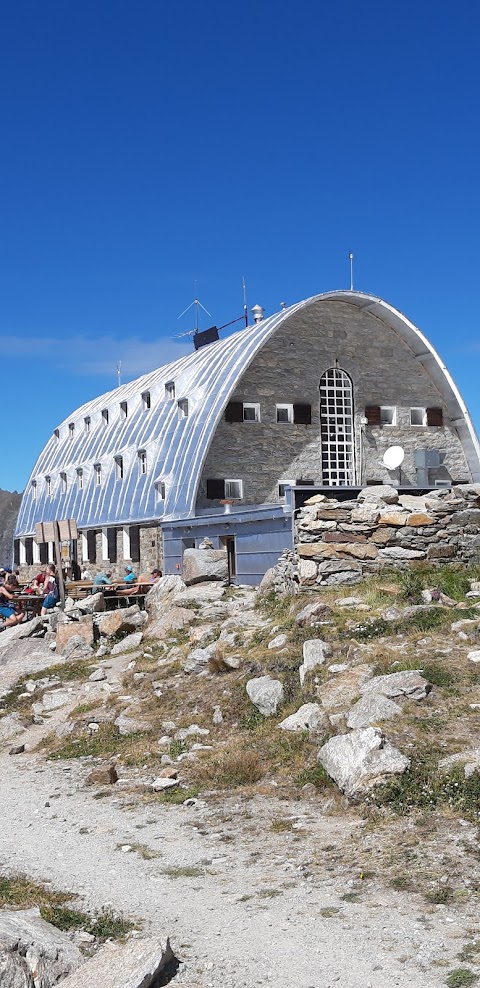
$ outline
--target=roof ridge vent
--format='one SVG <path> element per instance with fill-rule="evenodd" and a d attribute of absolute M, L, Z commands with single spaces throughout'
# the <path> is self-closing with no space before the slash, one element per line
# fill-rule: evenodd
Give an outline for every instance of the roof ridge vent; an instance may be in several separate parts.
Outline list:
<path fill-rule="evenodd" d="M 260 323 L 264 318 L 265 309 L 261 305 L 257 304 L 252 307 L 251 311 L 254 318 L 255 325 L 256 324 Z"/>

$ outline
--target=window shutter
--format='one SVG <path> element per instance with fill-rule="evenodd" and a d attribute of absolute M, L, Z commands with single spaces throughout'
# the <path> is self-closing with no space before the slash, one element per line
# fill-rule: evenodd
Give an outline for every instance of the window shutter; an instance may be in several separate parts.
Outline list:
<path fill-rule="evenodd" d="M 133 562 L 140 562 L 140 526 L 130 526 L 129 530 L 130 540 L 130 557 Z"/>
<path fill-rule="evenodd" d="M 17 566 L 20 564 L 20 540 L 15 538 L 14 543 L 14 565 Z"/>
<path fill-rule="evenodd" d="M 294 424 L 311 424 L 311 404 L 306 404 L 297 403 L 293 405 L 293 410 Z"/>
<path fill-rule="evenodd" d="M 48 543 L 40 543 L 39 549 L 40 561 L 41 564 L 48 564 Z"/>
<path fill-rule="evenodd" d="M 297 478 L 295 484 L 296 482 L 296 486 L 314 486 L 314 479 Z"/>
<path fill-rule="evenodd" d="M 426 408 L 427 422 L 427 426 L 443 426 L 443 408 Z"/>
<path fill-rule="evenodd" d="M 108 558 L 110 563 L 117 563 L 117 528 L 108 528 L 107 531 Z"/>
<path fill-rule="evenodd" d="M 213 478 L 211 479 L 207 479 L 207 498 L 212 499 L 223 499 L 225 496 L 225 479 L 220 479 Z"/>
<path fill-rule="evenodd" d="M 26 563 L 28 565 L 33 565 L 33 537 L 28 537 L 25 539 Z"/>
<path fill-rule="evenodd" d="M 381 417 L 380 406 L 365 406 L 365 416 L 368 420 L 368 424 L 372 426 L 380 426 L 381 422 Z"/>
<path fill-rule="evenodd" d="M 225 420 L 230 423 L 239 422 L 243 422 L 243 402 L 232 401 L 228 403 L 225 409 Z"/>
<path fill-rule="evenodd" d="M 87 530 L 87 545 L 88 561 L 96 564 L 96 537 L 97 533 L 96 530 Z"/>

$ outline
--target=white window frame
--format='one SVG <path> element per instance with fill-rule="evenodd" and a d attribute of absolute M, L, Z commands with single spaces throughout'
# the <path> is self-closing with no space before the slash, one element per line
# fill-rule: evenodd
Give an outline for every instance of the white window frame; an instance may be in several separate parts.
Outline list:
<path fill-rule="evenodd" d="M 145 476 L 147 473 L 147 453 L 145 449 L 143 449 L 138 451 L 137 455 L 138 469 L 140 476 Z"/>
<path fill-rule="evenodd" d="M 123 556 L 124 560 L 131 560 L 130 530 L 129 526 L 123 526 L 122 530 L 123 552 Z"/>
<path fill-rule="evenodd" d="M 88 541 L 86 533 L 82 532 L 81 535 L 81 549 L 83 568 L 85 565 L 85 563 L 90 561 L 88 558 Z"/>
<path fill-rule="evenodd" d="M 243 497 L 243 481 L 239 479 L 226 478 L 224 481 L 225 495 L 225 499 L 241 500 Z M 232 490 L 229 490 L 229 485 L 238 485 L 238 493 L 233 493 Z"/>
<path fill-rule="evenodd" d="M 120 401 L 120 418 L 123 419 L 127 419 L 128 415 L 128 404 L 126 401 L 122 401 L 121 403 Z"/>
<path fill-rule="evenodd" d="M 393 427 L 397 425 L 397 406 L 380 406 L 380 422 L 382 426 Z M 382 416 L 387 412 L 392 413 L 391 418 L 391 422 Z"/>
<path fill-rule="evenodd" d="M 334 487 L 354 485 L 356 476 L 355 460 L 354 410 L 353 383 L 347 372 L 335 365 L 325 371 L 320 380 L 320 430 L 322 454 L 322 481 L 324 485 Z"/>
<path fill-rule="evenodd" d="M 419 428 L 427 426 L 427 412 L 425 407 L 416 406 L 410 408 L 410 426 L 414 428 Z M 412 412 L 422 412 L 422 422 L 412 422 Z"/>
<path fill-rule="evenodd" d="M 54 431 L 54 436 L 57 443 L 60 441 L 60 431 L 57 427 Z"/>
<path fill-rule="evenodd" d="M 178 399 L 177 403 L 179 414 L 181 418 L 187 418 L 189 414 L 189 404 L 187 398 Z"/>
<path fill-rule="evenodd" d="M 109 410 L 107 409 L 103 409 L 101 413 L 101 418 L 102 424 L 104 428 L 108 427 L 109 423 Z"/>
<path fill-rule="evenodd" d="M 155 488 L 158 501 L 164 501 L 166 496 L 166 486 L 164 481 L 155 481 Z"/>
<path fill-rule="evenodd" d="M 33 545 L 33 564 L 36 565 L 40 563 L 40 547 L 34 538 Z"/>
<path fill-rule="evenodd" d="M 90 434 L 91 428 L 91 418 L 90 416 L 86 416 L 85 418 L 84 416 L 84 431 L 86 435 Z"/>
<path fill-rule="evenodd" d="M 77 468 L 76 473 L 76 483 L 77 491 L 79 491 L 83 490 L 84 480 L 83 469 L 81 468 Z"/>
<path fill-rule="evenodd" d="M 278 487 L 278 496 L 285 499 L 286 495 L 285 488 L 288 486 L 294 486 L 294 484 L 292 480 L 285 480 L 287 481 L 279 482 Z M 283 493 L 280 493 L 280 487 L 284 487 Z"/>
<path fill-rule="evenodd" d="M 46 475 L 48 476 L 45 476 L 45 492 L 47 497 L 52 496 L 52 489 L 53 491 L 51 476 Z"/>
<path fill-rule="evenodd" d="M 146 391 L 141 394 L 143 409 L 145 411 L 149 411 L 151 408 L 151 395 L 150 391 Z"/>
<path fill-rule="evenodd" d="M 175 381 L 172 380 L 165 383 L 165 400 L 175 400 Z"/>
<path fill-rule="evenodd" d="M 252 402 L 243 402 L 243 422 L 261 422 L 260 413 L 260 404 Z M 246 417 L 246 411 L 253 411 L 253 417 Z"/>
<path fill-rule="evenodd" d="M 68 427 L 69 433 L 69 439 L 72 440 L 74 439 L 75 429 L 75 423 L 71 422 Z"/>
<path fill-rule="evenodd" d="M 67 492 L 67 476 L 66 472 L 61 472 L 60 475 L 60 493 L 62 494 L 66 494 Z"/>
<path fill-rule="evenodd" d="M 37 492 L 37 481 L 33 479 L 31 486 L 31 495 L 33 500 L 37 499 L 38 490 Z"/>
<path fill-rule="evenodd" d="M 276 423 L 283 425 L 289 424 L 293 424 L 294 420 L 294 413 L 293 404 L 289 403 L 276 403 Z M 287 415 L 287 418 L 283 420 L 279 420 L 278 415 L 279 411 L 286 411 Z"/>
<path fill-rule="evenodd" d="M 124 465 L 123 456 L 119 455 L 114 457 L 115 461 L 115 477 L 117 481 L 122 481 L 124 478 Z"/>
<path fill-rule="evenodd" d="M 102 561 L 108 561 L 109 557 L 108 556 L 108 536 L 106 527 L 102 527 L 101 532 L 101 549 Z"/>
<path fill-rule="evenodd" d="M 94 466 L 95 482 L 95 486 L 102 486 L 102 467 L 101 463 L 95 463 Z"/>

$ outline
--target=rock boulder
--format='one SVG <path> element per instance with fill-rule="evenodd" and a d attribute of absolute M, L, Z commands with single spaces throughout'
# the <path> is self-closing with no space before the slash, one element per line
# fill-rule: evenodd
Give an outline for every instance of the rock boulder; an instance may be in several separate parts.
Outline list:
<path fill-rule="evenodd" d="M 225 550 L 205 549 L 195 549 L 191 548 L 184 551 L 183 560 L 183 577 L 186 584 L 190 585 L 207 581 L 222 581 L 228 579 L 228 566 L 227 553 Z"/>
<path fill-rule="evenodd" d="M 409 766 L 409 759 L 388 742 L 380 729 L 371 727 L 361 730 L 356 730 L 347 735 L 342 735 L 331 738 L 320 750 L 318 756 L 319 762 L 348 798 L 359 799 L 376 785 L 385 781 L 391 774 L 402 774 Z"/>
<path fill-rule="evenodd" d="M 283 701 L 284 695 L 283 686 L 281 682 L 268 676 L 264 676 L 255 678 L 249 681 L 246 686 L 247 693 L 251 701 L 264 717 L 275 715 L 278 707 Z"/>

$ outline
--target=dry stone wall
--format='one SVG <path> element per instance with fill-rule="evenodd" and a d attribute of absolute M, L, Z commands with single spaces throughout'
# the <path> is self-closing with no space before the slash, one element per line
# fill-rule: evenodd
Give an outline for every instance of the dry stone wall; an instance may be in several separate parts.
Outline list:
<path fill-rule="evenodd" d="M 356 583 L 365 575 L 389 566 L 402 567 L 423 560 L 432 565 L 455 563 L 475 564 L 480 561 L 480 485 L 460 485 L 450 490 L 440 489 L 425 495 L 399 495 L 395 488 L 386 485 L 366 487 L 355 500 L 340 501 L 318 494 L 309 499 L 297 515 L 295 539 L 295 579 L 300 588 Z M 280 561 L 280 568 L 285 568 L 285 561 Z"/>

